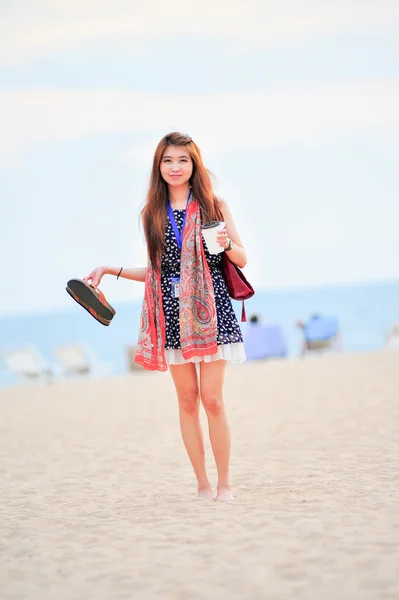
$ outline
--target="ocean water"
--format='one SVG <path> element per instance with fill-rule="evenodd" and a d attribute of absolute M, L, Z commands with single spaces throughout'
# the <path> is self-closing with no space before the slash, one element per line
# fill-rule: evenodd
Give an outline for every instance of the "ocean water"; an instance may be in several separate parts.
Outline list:
<path fill-rule="evenodd" d="M 259 314 L 264 323 L 278 323 L 282 328 L 289 356 L 299 355 L 301 343 L 301 334 L 294 324 L 299 318 L 305 319 L 314 312 L 334 315 L 339 319 L 344 351 L 351 352 L 375 350 L 383 347 L 385 334 L 394 323 L 399 321 L 399 282 L 373 283 L 278 291 L 257 291 L 254 297 L 246 302 L 247 318 L 253 313 Z M 71 302 L 71 310 L 55 311 L 43 314 L 0 317 L 0 387 L 17 384 L 19 379 L 5 367 L 1 357 L 2 351 L 30 345 L 35 346 L 50 364 L 57 365 L 54 348 L 59 345 L 81 343 L 89 347 L 98 358 L 107 364 L 110 372 L 119 374 L 127 371 L 127 358 L 126 347 L 136 343 L 141 305 L 141 300 L 130 303 L 115 304 L 116 314 L 110 326 L 106 327 L 98 323 L 80 306 Z M 241 313 L 241 303 L 233 301 L 233 305 L 239 318 Z"/>

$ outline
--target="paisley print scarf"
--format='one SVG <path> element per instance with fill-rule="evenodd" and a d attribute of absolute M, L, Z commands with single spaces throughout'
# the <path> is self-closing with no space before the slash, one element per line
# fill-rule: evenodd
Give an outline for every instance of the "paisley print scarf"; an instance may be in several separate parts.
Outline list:
<path fill-rule="evenodd" d="M 205 256 L 202 239 L 200 209 L 198 201 L 192 199 L 187 203 L 186 212 L 186 223 L 183 234 L 180 271 L 179 303 L 180 336 L 182 357 L 186 360 L 196 356 L 212 355 L 217 352 L 217 321 L 213 287 L 210 270 Z M 161 277 L 160 261 L 154 270 L 151 265 L 147 268 L 144 297 L 141 314 L 138 343 L 138 349 L 134 360 L 148 370 L 167 371 L 167 366 L 164 349 L 165 343 L 165 323 L 162 304 Z"/>

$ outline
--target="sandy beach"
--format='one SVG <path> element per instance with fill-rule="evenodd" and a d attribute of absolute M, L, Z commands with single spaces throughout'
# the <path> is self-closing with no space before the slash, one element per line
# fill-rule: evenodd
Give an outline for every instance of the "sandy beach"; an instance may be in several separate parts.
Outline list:
<path fill-rule="evenodd" d="M 169 374 L 140 373 L 94 381 L 81 380 L 0 390 L 0 483 L 0 600 L 54 600 L 169 599 L 184 600 L 399 599 L 399 351 L 359 355 L 338 355 L 228 367 L 225 397 L 233 434 L 232 477 L 236 499 L 233 505 L 197 500 L 195 480 L 180 437 L 174 388 Z M 217 483 L 208 440 L 207 453 L 211 481 Z"/>

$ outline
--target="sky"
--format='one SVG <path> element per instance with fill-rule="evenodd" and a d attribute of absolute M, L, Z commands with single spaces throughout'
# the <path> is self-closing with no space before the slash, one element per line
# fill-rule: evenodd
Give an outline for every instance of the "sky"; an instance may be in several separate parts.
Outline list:
<path fill-rule="evenodd" d="M 83 277 L 97 265 L 144 266 L 146 253 L 139 215 L 144 202 L 154 150 L 162 135 L 175 130 L 190 134 L 201 149 L 205 163 L 215 176 L 215 191 L 228 202 L 249 258 L 244 272 L 256 289 L 272 289 L 394 279 L 399 279 L 399 175 L 399 4 L 395 1 L 341 0 L 265 0 L 145 1 L 62 0 L 11 0 L 0 7 L 0 246 L 2 270 L 0 281 L 0 315 L 70 308 L 64 284 L 72 277 Z M 142 283 L 106 277 L 100 287 L 112 303 L 142 297 Z"/>

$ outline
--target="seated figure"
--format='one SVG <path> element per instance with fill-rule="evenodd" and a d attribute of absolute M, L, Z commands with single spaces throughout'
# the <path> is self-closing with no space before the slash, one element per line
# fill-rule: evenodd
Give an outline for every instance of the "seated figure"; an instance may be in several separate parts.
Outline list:
<path fill-rule="evenodd" d="M 285 357 L 287 353 L 285 342 L 282 333 L 281 329 L 277 324 L 267 325 L 261 324 L 258 315 L 253 315 L 250 319 L 244 334 L 244 344 L 247 360 L 259 360 L 276 357 Z"/>
<path fill-rule="evenodd" d="M 297 326 L 302 329 L 304 337 L 303 342 L 302 354 L 311 351 L 317 351 L 335 349 L 341 349 L 341 343 L 338 320 L 336 317 L 327 315 L 324 316 L 316 313 L 311 315 L 307 322 L 298 321 Z"/>

